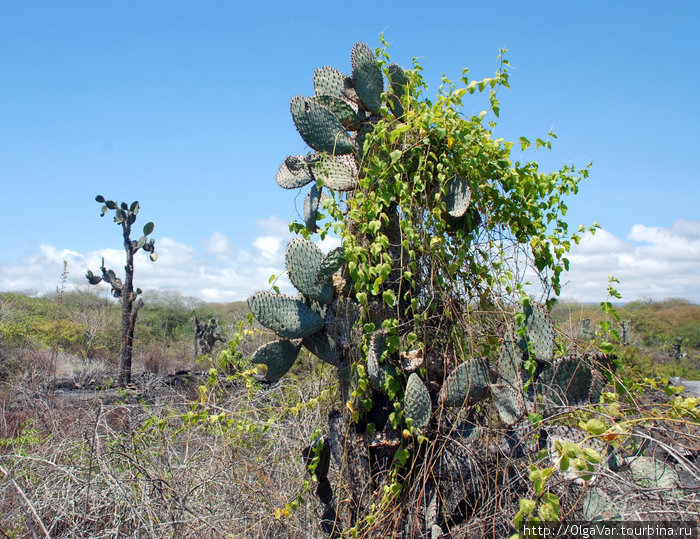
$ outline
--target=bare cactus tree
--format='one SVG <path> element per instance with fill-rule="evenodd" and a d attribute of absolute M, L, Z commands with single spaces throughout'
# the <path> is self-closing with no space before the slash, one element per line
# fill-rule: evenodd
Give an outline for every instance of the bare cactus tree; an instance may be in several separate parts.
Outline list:
<path fill-rule="evenodd" d="M 118 383 L 122 387 L 131 382 L 132 353 L 134 330 L 139 309 L 143 306 L 143 299 L 137 298 L 142 292 L 141 288 L 133 288 L 134 262 L 134 256 L 141 249 L 150 253 L 150 259 L 156 262 L 157 256 L 154 246 L 155 240 L 147 237 L 153 232 L 154 224 L 149 221 L 143 228 L 143 234 L 138 241 L 131 239 L 131 228 L 136 219 L 139 209 L 139 203 L 135 200 L 130 206 L 123 202 L 119 205 L 114 201 L 106 200 L 103 196 L 97 195 L 96 202 L 103 204 L 100 216 L 104 216 L 108 211 L 115 211 L 114 222 L 122 227 L 123 243 L 126 255 L 125 276 L 124 281 L 117 277 L 114 271 L 105 267 L 104 257 L 100 269 L 102 275 L 95 275 L 89 270 L 86 275 L 89 284 L 96 285 L 103 281 L 111 285 L 111 292 L 114 297 L 120 299 L 122 309 L 121 326 L 120 369 Z"/>

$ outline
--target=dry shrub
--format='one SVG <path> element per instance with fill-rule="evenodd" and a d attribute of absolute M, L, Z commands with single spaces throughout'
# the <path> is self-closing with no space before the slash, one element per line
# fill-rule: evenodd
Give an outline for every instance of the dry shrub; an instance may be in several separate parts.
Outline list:
<path fill-rule="evenodd" d="M 193 411 L 201 415 L 184 416 L 193 410 L 190 393 L 166 385 L 163 377 L 137 377 L 138 390 L 71 391 L 51 393 L 19 390 L 13 391 L 10 408 L 26 410 L 27 416 L 21 417 L 7 407 L 0 409 L 6 424 L 33 419 L 25 432 L 13 430 L 14 438 L 4 442 L 0 458 L 0 534 L 30 536 L 44 528 L 51 537 L 276 537 L 305 538 L 317 536 L 319 512 L 314 497 L 303 490 L 305 471 L 300 454 L 316 427 L 325 423 L 318 406 L 304 406 L 332 382 L 325 376 L 303 381 L 285 380 L 267 388 L 249 390 L 243 384 L 221 381 L 208 391 L 207 401 Z M 276 518 L 277 510 L 295 500 L 301 493 L 306 501 L 284 518 Z M 225 419 L 211 421 L 211 414 L 224 414 Z"/>

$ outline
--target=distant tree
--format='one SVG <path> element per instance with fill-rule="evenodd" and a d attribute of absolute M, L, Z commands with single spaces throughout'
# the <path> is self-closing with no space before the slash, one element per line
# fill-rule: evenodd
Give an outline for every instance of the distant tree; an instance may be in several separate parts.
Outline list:
<path fill-rule="evenodd" d="M 150 253 L 150 259 L 156 262 L 157 256 L 154 247 L 155 239 L 148 239 L 148 235 L 153 232 L 154 224 L 149 221 L 143 228 L 143 234 L 138 241 L 130 239 L 131 228 L 136 219 L 139 209 L 139 204 L 136 200 L 129 205 L 122 201 L 119 206 L 115 201 L 107 200 L 99 194 L 95 200 L 102 205 L 101 217 L 109 211 L 115 211 L 114 221 L 122 228 L 124 250 L 126 254 L 125 277 L 124 281 L 117 277 L 114 271 L 105 267 L 104 257 L 100 269 L 101 275 L 94 275 L 91 271 L 87 272 L 86 276 L 90 284 L 97 285 L 103 280 L 111 285 L 111 292 L 114 297 L 120 299 L 122 309 L 121 318 L 121 336 L 119 385 L 124 386 L 130 383 L 131 378 L 132 350 L 135 325 L 139 309 L 143 306 L 143 299 L 137 298 L 142 292 L 141 288 L 133 288 L 134 256 L 140 249 Z"/>
<path fill-rule="evenodd" d="M 195 331 L 194 344 L 194 356 L 196 357 L 200 351 L 205 354 L 210 353 L 217 341 L 225 342 L 225 340 L 221 334 L 221 329 L 218 325 L 217 321 L 213 318 L 207 322 L 200 322 L 196 316 L 194 316 Z"/>

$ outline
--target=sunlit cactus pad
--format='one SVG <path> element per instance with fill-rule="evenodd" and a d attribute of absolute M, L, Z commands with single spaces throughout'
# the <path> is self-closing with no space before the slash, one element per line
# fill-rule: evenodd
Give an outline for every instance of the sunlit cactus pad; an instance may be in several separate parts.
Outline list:
<path fill-rule="evenodd" d="M 313 179 L 310 173 L 304 156 L 288 156 L 280 167 L 276 177 L 277 183 L 282 187 L 288 189 L 294 189 L 302 187 L 310 183 Z"/>
<path fill-rule="evenodd" d="M 290 297 L 272 292 L 264 291 L 255 294 L 248 299 L 248 306 L 258 322 L 274 332 L 279 336 L 286 339 L 295 339 L 302 338 L 319 330 L 324 324 L 324 319 L 302 302 Z"/>
<path fill-rule="evenodd" d="M 322 179 L 325 186 L 338 191 L 346 191 L 354 189 L 358 187 L 359 183 L 356 176 L 348 165 L 345 160 L 330 156 L 317 160 L 313 165 L 313 175 L 316 180 Z"/>
<path fill-rule="evenodd" d="M 349 136 L 339 120 L 333 112 L 323 105 L 305 97 L 298 96 L 291 99 L 290 108 L 296 128 L 303 139 L 310 147 L 318 151 L 334 154 L 345 154 L 353 152 L 355 148 L 353 141 Z"/>
<path fill-rule="evenodd" d="M 383 90 L 383 78 L 376 57 L 370 48 L 365 43 L 356 43 L 353 48 L 351 56 L 353 81 L 355 89 L 363 105 L 370 111 L 375 114 L 379 114 L 381 107 L 381 94 Z"/>
<path fill-rule="evenodd" d="M 342 99 L 343 95 L 344 84 L 346 77 L 343 73 L 332 67 L 324 66 L 315 70 L 313 76 L 313 83 L 316 95 L 333 95 Z"/>
<path fill-rule="evenodd" d="M 470 206 L 471 198 L 471 191 L 469 183 L 467 179 L 457 175 L 449 179 L 447 183 L 447 192 L 445 201 L 448 214 L 451 218 L 456 219 L 462 218 L 467 212 Z"/>
<path fill-rule="evenodd" d="M 465 404 L 472 404 L 481 400 L 488 395 L 489 387 L 489 380 L 488 373 L 481 358 L 470 358 L 458 366 L 445 381 L 440 394 L 440 400 L 447 406 L 461 406 Z"/>
<path fill-rule="evenodd" d="M 550 362 L 553 360 L 555 339 L 554 338 L 554 326 L 550 316 L 546 308 L 541 305 L 535 303 L 531 303 L 523 309 L 526 315 L 526 334 L 530 349 L 537 360 L 544 362 Z"/>
<path fill-rule="evenodd" d="M 296 288 L 306 296 L 324 303 L 330 303 L 333 293 L 333 288 L 330 279 L 317 285 L 317 276 L 316 272 L 323 259 L 323 253 L 312 241 L 301 238 L 295 238 L 288 245 L 286 253 L 286 263 L 289 279 Z"/>
<path fill-rule="evenodd" d="M 283 339 L 270 342 L 262 346 L 255 351 L 251 358 L 251 362 L 258 364 L 264 364 L 267 368 L 267 373 L 266 378 L 269 380 L 278 380 L 290 370 L 294 363 L 301 347 L 301 340 L 292 341 Z"/>
<path fill-rule="evenodd" d="M 344 99 L 334 95 L 323 94 L 310 98 L 314 101 L 328 108 L 338 119 L 344 128 L 351 131 L 355 131 L 359 129 L 361 125 L 361 121 L 358 115 L 351 105 Z"/>
<path fill-rule="evenodd" d="M 417 373 L 412 373 L 409 377 L 405 391 L 404 402 L 404 414 L 407 419 L 411 419 L 414 427 L 422 428 L 429 423 L 432 410 L 431 398 L 428 390 Z"/>

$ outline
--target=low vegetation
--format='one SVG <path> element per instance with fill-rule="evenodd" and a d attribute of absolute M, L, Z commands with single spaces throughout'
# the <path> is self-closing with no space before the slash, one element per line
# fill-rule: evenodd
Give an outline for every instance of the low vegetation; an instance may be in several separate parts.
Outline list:
<path fill-rule="evenodd" d="M 388 52 L 358 43 L 352 49 L 352 76 L 326 66 L 314 72 L 314 97 L 293 97 L 290 108 L 298 132 L 315 153 L 285 158 L 276 177 L 279 186 L 295 190 L 310 184 L 302 222 L 290 225 L 300 235 L 287 246 L 286 271 L 298 294 L 286 297 L 275 285 L 250 297 L 246 305 L 203 305 L 175 295 L 155 294 L 143 305 L 132 337 L 136 360 L 124 377 L 124 307 L 82 290 L 40 299 L 8 293 L 0 296 L 0 528 L 7 537 L 223 536 L 246 537 L 502 537 L 522 533 L 526 526 L 562 520 L 642 519 L 695 521 L 700 513 L 700 400 L 659 376 L 698 373 L 697 306 L 677 301 L 615 306 L 614 278 L 600 307 L 555 303 L 568 252 L 585 228 L 572 233 L 564 220 L 566 196 L 575 194 L 589 167 L 541 173 L 536 162 L 511 161 L 513 143 L 492 137 L 500 111 L 497 90 L 509 87 L 508 63 L 501 52 L 495 77 L 471 81 L 465 69 L 456 85 L 444 76 L 435 101 L 428 99 L 419 64 L 407 71 L 389 61 Z M 485 92 L 488 109 L 477 115 L 464 116 L 463 98 Z M 324 254 L 311 239 L 334 231 L 343 246 Z M 541 304 L 526 294 L 525 277 L 533 272 L 540 277 Z M 519 149 L 551 147 L 551 132 L 546 140 L 519 138 Z M 135 209 L 113 205 L 122 221 Z M 131 247 L 144 247 L 152 226 Z M 113 290 L 116 277 L 102 268 Z"/>

